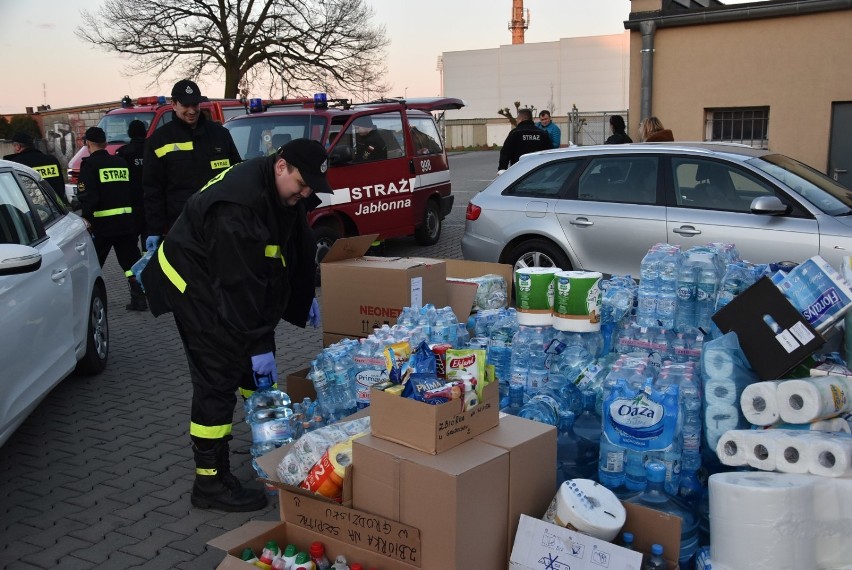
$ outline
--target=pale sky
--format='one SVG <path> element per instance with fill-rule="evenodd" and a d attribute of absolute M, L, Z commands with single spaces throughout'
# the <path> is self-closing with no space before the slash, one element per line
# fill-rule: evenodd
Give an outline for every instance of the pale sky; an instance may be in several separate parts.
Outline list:
<path fill-rule="evenodd" d="M 99 0 L 0 0 L 0 69 L 3 79 L 0 85 L 0 114 L 23 113 L 26 107 L 48 104 L 54 109 L 77 105 L 115 101 L 127 94 L 134 98 L 147 95 L 168 95 L 176 77 L 163 77 L 158 85 L 147 87 L 153 77 L 127 77 L 121 73 L 127 63 L 119 57 L 96 49 L 78 39 L 72 31 L 81 23 L 80 11 L 84 8 L 94 12 L 103 3 Z M 438 57 L 442 52 L 492 48 L 512 43 L 508 28 L 513 0 L 363 0 L 374 9 L 373 23 L 384 24 L 390 43 L 387 53 L 389 96 L 432 96 L 440 94 L 440 75 L 436 68 Z M 624 31 L 623 22 L 630 12 L 630 0 L 525 0 L 524 7 L 530 11 L 529 27 L 525 35 L 526 43 L 557 41 L 561 38 L 616 34 Z M 199 81 L 203 94 L 213 97 L 223 96 L 223 83 L 219 77 L 212 76 Z M 726 0 L 727 4 L 742 3 L 749 0 Z M 254 93 L 249 96 L 265 97 L 268 93 Z"/>

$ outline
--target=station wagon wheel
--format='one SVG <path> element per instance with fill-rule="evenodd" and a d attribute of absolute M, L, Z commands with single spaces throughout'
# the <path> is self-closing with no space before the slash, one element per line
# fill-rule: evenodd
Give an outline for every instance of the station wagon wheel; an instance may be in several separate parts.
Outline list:
<path fill-rule="evenodd" d="M 437 201 L 433 200 L 428 200 L 426 204 L 422 223 L 415 229 L 415 238 L 418 244 L 427 246 L 436 244 L 439 240 L 442 228 L 442 222 Z"/>
<path fill-rule="evenodd" d="M 107 300 L 103 285 L 98 283 L 94 286 L 90 302 L 88 323 L 86 333 L 86 351 L 84 357 L 78 362 L 77 371 L 85 375 L 97 375 L 105 369 L 107 362 L 109 350 L 109 331 L 107 313 Z"/>
<path fill-rule="evenodd" d="M 512 249 L 507 258 L 507 262 L 512 265 L 515 270 L 530 267 L 556 267 L 566 271 L 572 268 L 570 261 L 564 253 L 550 241 L 542 239 L 531 239 L 520 243 Z"/>

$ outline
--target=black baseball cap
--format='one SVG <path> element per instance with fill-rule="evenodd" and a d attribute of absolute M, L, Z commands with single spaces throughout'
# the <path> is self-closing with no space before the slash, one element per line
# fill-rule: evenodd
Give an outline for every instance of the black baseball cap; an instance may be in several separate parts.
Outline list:
<path fill-rule="evenodd" d="M 14 133 L 11 139 L 12 142 L 21 144 L 25 146 L 33 146 L 34 144 L 33 138 L 29 134 L 19 131 Z"/>
<path fill-rule="evenodd" d="M 327 154 L 322 144 L 314 140 L 299 138 L 286 143 L 278 149 L 277 155 L 291 165 L 298 169 L 306 184 L 316 193 L 333 193 L 326 177 L 328 166 Z"/>
<path fill-rule="evenodd" d="M 89 127 L 85 132 L 84 137 L 84 141 L 88 141 L 96 143 L 106 143 L 106 136 L 104 130 L 98 127 Z"/>
<path fill-rule="evenodd" d="M 205 100 L 198 86 L 195 82 L 188 80 L 179 80 L 173 87 L 170 97 L 183 105 L 196 105 Z"/>

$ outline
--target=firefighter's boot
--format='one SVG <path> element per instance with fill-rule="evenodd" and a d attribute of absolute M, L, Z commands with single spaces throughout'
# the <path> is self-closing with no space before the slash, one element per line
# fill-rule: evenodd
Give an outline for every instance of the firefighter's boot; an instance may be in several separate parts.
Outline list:
<path fill-rule="evenodd" d="M 128 280 L 130 292 L 130 303 L 126 305 L 126 310 L 131 311 L 148 311 L 148 306 L 146 296 L 139 282 L 133 277 Z"/>
<path fill-rule="evenodd" d="M 199 508 L 216 509 L 231 512 L 245 512 L 259 510 L 266 506 L 267 498 L 264 492 L 258 489 L 245 489 L 230 471 L 229 460 L 229 448 L 227 439 L 206 440 L 202 446 L 209 449 L 201 449 L 196 441 L 192 444 L 196 468 L 196 475 L 191 496 L 192 505 Z"/>

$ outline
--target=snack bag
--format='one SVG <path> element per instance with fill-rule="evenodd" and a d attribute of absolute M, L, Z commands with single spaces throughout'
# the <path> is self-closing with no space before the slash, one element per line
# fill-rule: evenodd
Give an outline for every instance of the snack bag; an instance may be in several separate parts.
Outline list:
<path fill-rule="evenodd" d="M 463 380 L 462 374 L 467 373 L 471 374 L 475 380 L 475 388 L 479 401 L 483 401 L 483 396 L 482 391 L 489 379 L 486 375 L 486 351 L 482 349 L 461 348 L 459 349 L 448 349 L 446 352 L 446 372 L 448 381 L 459 380 Z"/>

